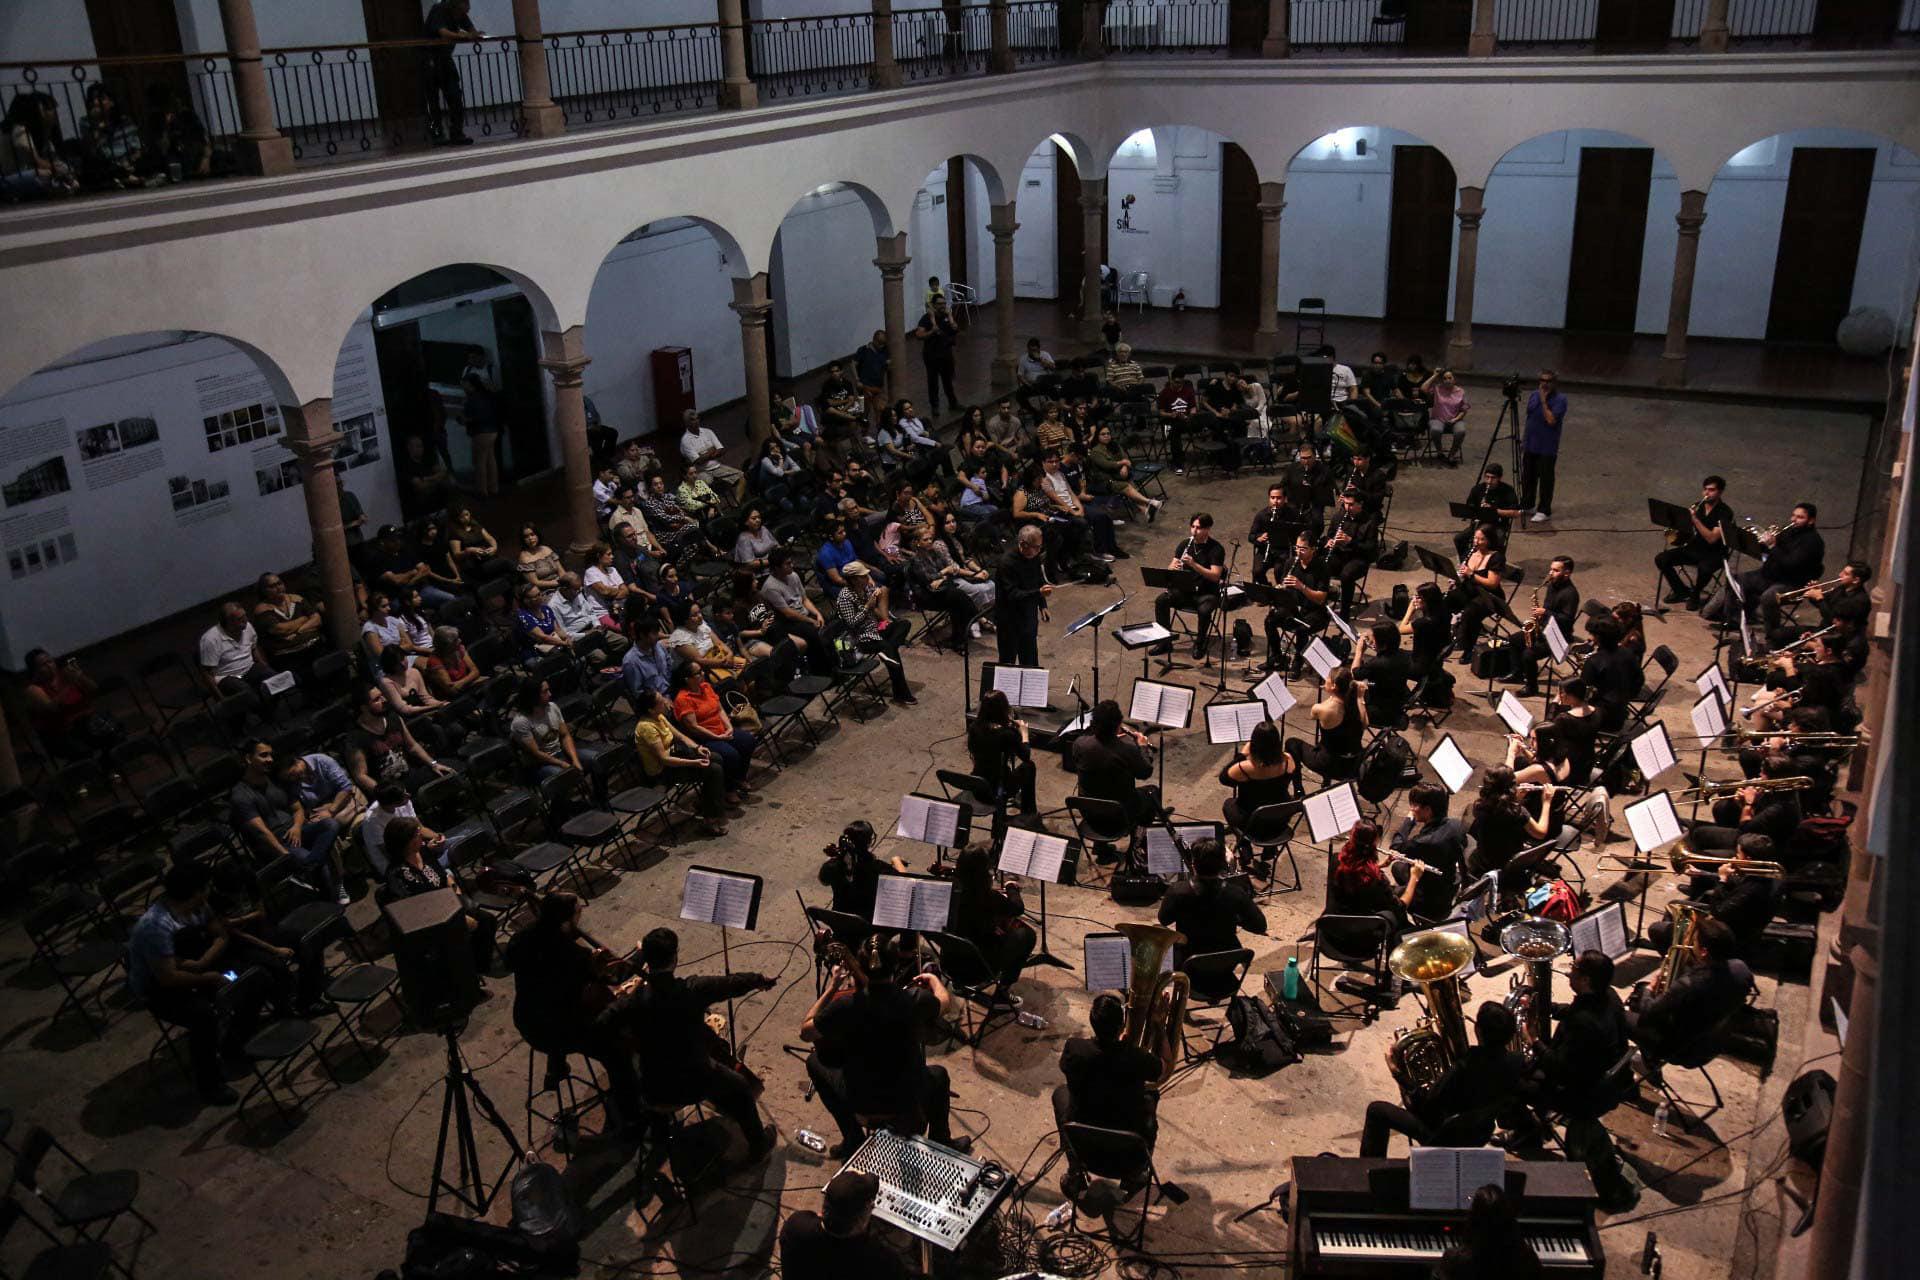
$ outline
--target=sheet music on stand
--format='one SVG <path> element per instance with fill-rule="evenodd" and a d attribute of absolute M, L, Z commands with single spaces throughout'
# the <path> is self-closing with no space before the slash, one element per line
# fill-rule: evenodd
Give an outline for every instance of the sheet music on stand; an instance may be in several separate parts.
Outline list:
<path fill-rule="evenodd" d="M 1724 707 L 1718 695 L 1709 689 L 1691 706 L 1690 713 L 1693 728 L 1703 747 L 1725 734 L 1728 726 Z"/>
<path fill-rule="evenodd" d="M 698 865 L 688 866 L 683 883 L 683 897 L 680 919 L 719 925 L 725 928 L 752 931 L 756 926 L 762 881 L 760 876 Z"/>
<path fill-rule="evenodd" d="M 1244 743 L 1249 740 L 1255 728 L 1268 720 L 1266 704 L 1258 699 L 1244 702 L 1214 702 L 1205 708 L 1209 744 L 1216 745 Z"/>
<path fill-rule="evenodd" d="M 1717 696 L 1724 707 L 1731 705 L 1732 697 L 1719 664 L 1711 663 L 1693 678 L 1698 691 L 1704 694 L 1711 692 Z"/>
<path fill-rule="evenodd" d="M 1173 631 L 1155 622 L 1143 622 L 1117 627 L 1114 633 L 1124 646 L 1131 648 L 1138 648 L 1159 643 L 1173 638 Z"/>
<path fill-rule="evenodd" d="M 1220 828 L 1217 823 L 1192 824 L 1154 825 L 1146 827 L 1145 834 L 1148 871 L 1150 875 L 1179 875 L 1185 870 L 1181 849 L 1182 844 L 1189 848 L 1201 840 L 1220 840 Z"/>
<path fill-rule="evenodd" d="M 1351 783 L 1343 782 L 1327 789 L 1307 796 L 1303 802 L 1303 809 L 1309 823 L 1311 837 L 1314 843 L 1322 843 L 1345 837 L 1361 817 L 1357 796 Z"/>
<path fill-rule="evenodd" d="M 1504 1188 L 1506 1152 L 1499 1147 L 1451 1148 L 1421 1146 L 1410 1149 L 1408 1161 L 1409 1181 L 1409 1209 L 1415 1212 L 1455 1212 L 1469 1209 L 1474 1196 L 1481 1186 L 1492 1185 Z"/>
<path fill-rule="evenodd" d="M 964 820 L 964 808 L 957 803 L 910 793 L 902 797 L 895 834 L 904 838 L 944 848 L 953 848 L 965 842 L 961 831 L 968 825 Z"/>
<path fill-rule="evenodd" d="M 1303 654 L 1304 659 L 1322 681 L 1326 680 L 1332 671 L 1341 665 L 1336 655 L 1329 649 L 1321 638 L 1316 636 L 1309 644 Z"/>
<path fill-rule="evenodd" d="M 1050 669 L 999 665 L 994 668 L 992 688 L 1006 695 L 1010 703 L 1015 707 L 1042 708 L 1050 703 Z"/>
<path fill-rule="evenodd" d="M 1269 718 L 1277 722 L 1281 721 L 1290 709 L 1298 703 L 1280 672 L 1273 672 L 1264 677 L 1252 690 L 1252 695 L 1258 699 L 1267 707 Z"/>
<path fill-rule="evenodd" d="M 1549 649 L 1550 656 L 1553 662 L 1560 663 L 1568 660 L 1570 644 L 1555 615 L 1548 614 L 1542 631 Z"/>
<path fill-rule="evenodd" d="M 1051 883 L 1058 883 L 1062 864 L 1069 849 L 1068 841 L 1060 837 L 1016 827 L 1008 827 L 1003 841 L 998 866 L 1001 871 Z"/>
<path fill-rule="evenodd" d="M 1459 794 L 1466 785 L 1473 771 L 1473 765 L 1466 758 L 1452 735 L 1449 731 L 1440 740 L 1429 754 L 1427 761 L 1451 794 Z"/>
<path fill-rule="evenodd" d="M 872 923 L 876 928 L 936 933 L 945 929 L 950 911 L 952 884 L 950 880 L 895 874 L 882 874 L 878 879 Z"/>
<path fill-rule="evenodd" d="M 1083 970 L 1086 975 L 1086 991 L 1095 995 L 1108 991 L 1127 992 L 1131 985 L 1132 959 L 1131 941 L 1121 933 L 1100 932 L 1087 934 L 1083 942 Z M 1169 947 L 1162 954 L 1161 973 L 1172 972 L 1172 952 Z"/>
<path fill-rule="evenodd" d="M 1675 810 L 1670 791 L 1659 791 L 1629 806 L 1624 811 L 1637 851 L 1642 854 L 1651 854 L 1682 837 L 1685 830 Z"/>
<path fill-rule="evenodd" d="M 1599 950 L 1616 961 L 1625 957 L 1632 950 L 1626 923 L 1625 903 L 1616 901 L 1590 911 L 1576 918 L 1570 925 L 1571 954 L 1576 956 L 1588 950 Z"/>
<path fill-rule="evenodd" d="M 1132 691 L 1127 719 L 1167 729 L 1186 729 L 1189 725 L 1195 694 L 1193 688 L 1136 677 Z"/>
<path fill-rule="evenodd" d="M 1631 753 L 1645 780 L 1649 783 L 1677 762 L 1670 738 L 1663 724 L 1656 722 L 1631 740 Z"/>
<path fill-rule="evenodd" d="M 1524 737 L 1529 733 L 1533 724 L 1533 716 L 1514 695 L 1510 689 L 1502 692 L 1496 707 L 1498 716 L 1507 726 L 1512 733 Z"/>
<path fill-rule="evenodd" d="M 1356 631 L 1341 615 L 1337 610 L 1331 609 L 1327 611 L 1329 617 L 1336 627 L 1345 637 L 1351 645 L 1358 645 L 1358 637 Z"/>

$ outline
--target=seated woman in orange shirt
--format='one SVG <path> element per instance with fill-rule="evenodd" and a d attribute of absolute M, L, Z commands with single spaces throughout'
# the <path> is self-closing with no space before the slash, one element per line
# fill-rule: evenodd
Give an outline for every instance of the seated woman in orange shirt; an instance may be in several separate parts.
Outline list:
<path fill-rule="evenodd" d="M 752 754 L 757 746 L 757 738 L 751 731 L 736 725 L 728 715 L 716 690 L 699 664 L 687 663 L 677 669 L 671 681 L 675 714 L 684 732 L 723 763 L 729 790 L 742 791 L 747 789 Z"/>

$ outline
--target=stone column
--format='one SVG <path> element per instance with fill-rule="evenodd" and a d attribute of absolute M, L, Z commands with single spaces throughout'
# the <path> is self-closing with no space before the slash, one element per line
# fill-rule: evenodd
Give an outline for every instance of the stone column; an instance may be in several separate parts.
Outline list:
<path fill-rule="evenodd" d="M 896 401 L 906 395 L 905 368 L 907 360 L 904 289 L 903 285 L 904 273 L 911 260 L 906 253 L 906 232 L 877 238 L 877 255 L 873 262 L 882 276 L 884 324 L 887 337 L 889 360 L 889 398 Z"/>
<path fill-rule="evenodd" d="M 1456 213 L 1460 225 L 1454 291 L 1454 311 L 1453 328 L 1447 343 L 1447 361 L 1454 369 L 1467 370 L 1473 367 L 1472 325 L 1476 283 L 1478 230 L 1484 213 L 1483 189 L 1463 186 L 1460 190 L 1460 203 Z"/>
<path fill-rule="evenodd" d="M 1015 58 L 1011 45 L 1009 0 L 990 0 L 989 12 L 991 45 L 990 70 L 995 74 L 1011 73 L 1015 68 Z"/>
<path fill-rule="evenodd" d="M 1664 387 L 1685 385 L 1687 374 L 1687 337 L 1700 231 L 1705 219 L 1704 207 L 1707 193 L 1699 191 L 1682 192 L 1680 209 L 1676 217 L 1679 229 L 1671 289 L 1667 329 L 1659 380 Z"/>
<path fill-rule="evenodd" d="M 524 136 L 528 138 L 557 137 L 565 132 L 563 113 L 551 96 L 549 69 L 543 38 L 539 0 L 513 0 L 512 6 L 521 83 L 521 100 Z"/>
<path fill-rule="evenodd" d="M 236 143 L 242 167 L 251 173 L 268 177 L 291 172 L 294 167 L 292 144 L 276 127 L 263 65 L 252 0 L 219 0 L 221 20 L 233 75 L 233 86 L 242 128 Z"/>
<path fill-rule="evenodd" d="M 1082 310 L 1079 320 L 1078 336 L 1081 340 L 1097 344 L 1102 338 L 1100 271 L 1102 264 L 1101 248 L 1105 217 L 1107 179 L 1091 180 L 1083 178 L 1081 182 L 1080 206 L 1083 214 L 1083 265 Z"/>
<path fill-rule="evenodd" d="M 899 88 L 902 83 L 902 75 L 895 57 L 892 0 L 872 0 L 873 87 L 882 90 Z"/>
<path fill-rule="evenodd" d="M 1497 44 L 1494 18 L 1495 0 L 1475 0 L 1467 54 L 1472 57 L 1490 57 L 1495 53 Z"/>
<path fill-rule="evenodd" d="M 554 385 L 554 425 L 563 453 L 568 519 L 569 551 L 578 565 L 600 539 L 592 487 L 592 470 L 581 375 L 591 359 L 584 354 L 584 326 L 575 325 L 559 333 L 542 333 L 544 355 L 538 364 L 549 372 Z M 663 430 L 677 429 L 677 424 L 656 424 Z"/>
<path fill-rule="evenodd" d="M 739 317 L 745 378 L 745 393 L 749 439 L 755 450 L 772 434 L 770 407 L 771 403 L 766 333 L 771 308 L 768 273 L 762 272 L 747 278 L 733 280 L 734 300 L 730 305 Z"/>
<path fill-rule="evenodd" d="M 330 399 L 316 399 L 298 409 L 284 408 L 286 446 L 294 455 L 300 470 L 313 546 L 314 563 L 321 579 L 327 631 L 334 647 L 344 652 L 353 653 L 360 633 L 358 610 L 333 463 L 336 447 L 343 437 L 333 429 Z"/>
<path fill-rule="evenodd" d="M 1877 1015 L 1877 958 L 1862 947 L 1855 947 L 1849 955 L 1854 977 L 1848 1012 L 1848 1033 L 1836 1074 L 1834 1102 L 1820 1172 L 1820 1180 L 1804 1275 L 1812 1277 L 1846 1275 L 1854 1256 L 1855 1236 L 1871 1132 L 1872 1091 L 1871 1087 Z"/>
<path fill-rule="evenodd" d="M 1014 315 L 1015 288 L 1014 237 L 1019 225 L 1016 219 L 1016 201 L 991 206 L 988 227 L 994 243 L 994 257 L 996 346 L 991 368 L 991 388 L 998 393 L 1010 390 L 1016 383 L 1017 354 Z"/>
<path fill-rule="evenodd" d="M 748 76 L 746 57 L 746 30 L 742 14 L 742 0 L 718 0 L 717 12 L 721 31 L 723 80 L 720 97 L 721 106 L 726 109 L 749 109 L 757 106 L 757 88 Z"/>
<path fill-rule="evenodd" d="M 1703 20 L 1698 39 L 1700 51 L 1710 53 L 1724 53 L 1728 51 L 1730 32 L 1728 21 L 1729 0 L 1708 0 L 1707 11 Z"/>
<path fill-rule="evenodd" d="M 1261 55 L 1266 58 L 1285 58 L 1290 56 L 1290 0 L 1269 0 L 1267 31 L 1262 44 Z"/>
<path fill-rule="evenodd" d="M 1278 354 L 1280 347 L 1280 332 L 1278 324 L 1278 274 L 1280 255 L 1282 214 L 1285 207 L 1285 183 L 1261 183 L 1259 189 L 1260 198 L 1257 208 L 1261 221 L 1261 245 L 1258 299 L 1259 312 L 1255 335 L 1255 352 L 1269 356 Z"/>
<path fill-rule="evenodd" d="M 1104 34 L 1104 19 L 1107 7 L 1107 0 L 1061 0 L 1062 4 L 1080 3 L 1082 7 L 1081 56 L 1088 59 L 1100 59 L 1105 57 Z"/>

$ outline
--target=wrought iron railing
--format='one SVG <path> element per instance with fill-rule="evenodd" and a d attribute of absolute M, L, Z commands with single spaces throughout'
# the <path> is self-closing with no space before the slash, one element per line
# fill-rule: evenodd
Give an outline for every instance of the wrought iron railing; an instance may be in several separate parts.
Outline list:
<path fill-rule="evenodd" d="M 1225 0 L 1120 0 L 1107 6 L 1102 34 L 1107 52 L 1116 55 L 1198 52 L 1224 52 L 1228 45 L 1228 5 Z"/>
<path fill-rule="evenodd" d="M 0 103 L 39 102 L 42 110 L 17 143 L 10 136 L 0 150 L 0 200 L 19 201 L 86 191 L 120 190 L 229 174 L 235 166 L 231 140 L 239 131 L 226 55 L 175 55 L 149 57 L 0 63 Z M 110 99 L 90 113 L 90 101 L 104 89 Z"/>
<path fill-rule="evenodd" d="M 748 72 L 764 100 L 782 100 L 858 92 L 872 88 L 872 16 L 870 12 L 813 17 L 754 20 L 746 23 Z"/>
<path fill-rule="evenodd" d="M 275 123 L 292 142 L 296 160 L 309 162 L 453 142 L 469 137 L 501 138 L 522 132 L 521 95 L 517 42 L 509 37 L 455 45 L 427 40 L 285 48 L 262 51 Z"/>
<path fill-rule="evenodd" d="M 1495 34 L 1501 47 L 1526 47 L 1557 44 L 1591 44 L 1596 34 L 1599 7 L 1597 0 L 1496 0 L 1494 15 Z"/>
<path fill-rule="evenodd" d="M 618 122 L 686 111 L 717 108 L 724 74 L 719 24 L 688 24 L 609 30 L 552 32 L 543 36 L 552 98 L 559 104 L 569 127 Z"/>
<path fill-rule="evenodd" d="M 907 82 L 986 74 L 990 70 L 992 41 L 989 6 L 979 3 L 964 4 L 952 1 L 937 8 L 896 9 L 893 14 L 894 56 Z"/>
<path fill-rule="evenodd" d="M 1060 61 L 1065 55 L 1061 47 L 1059 16 L 1059 3 L 1074 3 L 1078 0 L 1016 0 L 1008 5 L 1009 45 L 1015 64 L 1020 66 L 1041 65 Z"/>
<path fill-rule="evenodd" d="M 1381 11 L 1377 0 L 1291 0 L 1289 41 L 1292 48 L 1303 52 L 1360 50 L 1381 53 L 1397 53 L 1405 41 L 1406 23 L 1377 23 L 1373 20 Z"/>

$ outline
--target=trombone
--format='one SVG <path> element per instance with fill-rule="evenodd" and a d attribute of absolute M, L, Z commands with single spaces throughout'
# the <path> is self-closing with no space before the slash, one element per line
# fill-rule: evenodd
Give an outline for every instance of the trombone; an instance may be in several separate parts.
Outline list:
<path fill-rule="evenodd" d="M 1814 779 L 1801 775 L 1787 777 L 1737 780 L 1689 787 L 1672 793 L 1676 797 L 1699 795 L 1704 799 L 1711 799 L 1734 795 L 1750 787 L 1764 792 L 1805 790 L 1814 786 Z"/>
<path fill-rule="evenodd" d="M 1717 746 L 1716 750 L 1727 752 L 1739 751 L 1754 743 L 1783 740 L 1795 745 L 1825 750 L 1853 749 L 1862 744 L 1863 736 L 1857 733 L 1848 734 L 1828 731 L 1752 730 L 1736 725 L 1728 731 L 1735 741 Z"/>
<path fill-rule="evenodd" d="M 1674 872 L 1682 874 L 1717 874 L 1721 869 L 1730 867 L 1737 873 L 1775 879 L 1782 878 L 1786 874 L 1784 865 L 1776 861 L 1741 859 L 1734 855 L 1725 856 L 1701 854 L 1680 843 L 1669 851 L 1668 857 Z"/>

